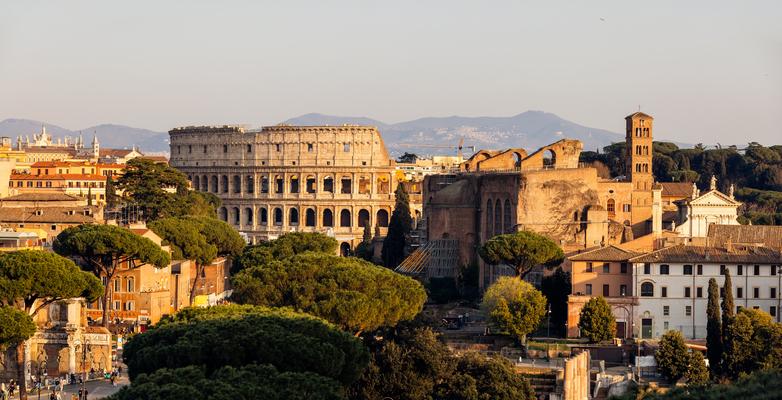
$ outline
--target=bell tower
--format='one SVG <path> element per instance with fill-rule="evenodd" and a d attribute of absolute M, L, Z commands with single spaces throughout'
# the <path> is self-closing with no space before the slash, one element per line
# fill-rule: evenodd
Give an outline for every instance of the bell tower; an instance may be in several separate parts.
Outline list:
<path fill-rule="evenodd" d="M 627 179 L 632 185 L 631 221 L 633 225 L 643 223 L 652 216 L 652 189 L 654 181 L 652 171 L 653 137 L 653 117 L 640 111 L 626 117 L 626 164 L 625 168 Z"/>

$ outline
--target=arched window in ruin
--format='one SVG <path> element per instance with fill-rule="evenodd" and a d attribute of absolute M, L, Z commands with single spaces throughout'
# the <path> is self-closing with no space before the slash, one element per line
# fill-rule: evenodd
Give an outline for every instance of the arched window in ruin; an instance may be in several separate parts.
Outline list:
<path fill-rule="evenodd" d="M 299 212 L 297 208 L 291 208 L 289 211 L 289 225 L 294 226 L 298 226 L 299 224 Z"/>
<path fill-rule="evenodd" d="M 368 226 L 370 222 L 370 216 L 369 211 L 365 209 L 360 209 L 358 215 L 358 226 L 363 228 L 364 227 Z"/>
<path fill-rule="evenodd" d="M 268 194 L 269 192 L 269 178 L 266 176 L 262 176 L 260 182 L 261 188 L 261 193 L 264 194 Z"/>
<path fill-rule="evenodd" d="M 518 152 L 514 152 L 512 156 L 513 156 L 514 168 L 519 169 L 521 166 L 522 156 Z"/>
<path fill-rule="evenodd" d="M 226 207 L 220 207 L 218 214 L 219 214 L 220 220 L 227 222 L 228 220 L 227 210 Z"/>
<path fill-rule="evenodd" d="M 371 180 L 369 176 L 363 175 L 359 177 L 358 188 L 358 193 L 361 194 L 367 194 L 367 195 L 371 193 Z"/>
<path fill-rule="evenodd" d="M 613 199 L 608 199 L 606 205 L 606 211 L 610 214 L 614 214 L 615 212 L 615 200 Z"/>
<path fill-rule="evenodd" d="M 490 198 L 487 202 L 485 213 L 486 227 L 486 233 L 488 239 L 493 235 L 493 218 L 494 214 L 493 209 L 493 203 Z"/>
<path fill-rule="evenodd" d="M 556 164 L 556 154 L 553 150 L 549 149 L 548 149 L 543 152 L 543 164 L 544 168 L 554 168 Z"/>
<path fill-rule="evenodd" d="M 494 235 L 499 235 L 503 233 L 502 221 L 502 204 L 498 198 L 495 203 L 494 216 Z"/>
<path fill-rule="evenodd" d="M 224 175 L 220 177 L 221 181 L 221 193 L 228 193 L 229 191 L 229 183 L 228 176 Z"/>
<path fill-rule="evenodd" d="M 378 194 L 389 194 L 390 192 L 390 179 L 388 175 L 382 175 L 377 177 L 377 189 L 376 189 Z"/>
<path fill-rule="evenodd" d="M 341 188 L 340 193 L 345 194 L 351 194 L 352 192 L 352 179 L 350 176 L 346 175 L 347 176 L 342 176 L 340 180 L 341 186 Z"/>
<path fill-rule="evenodd" d="M 218 176 L 215 175 L 211 177 L 211 191 L 214 193 L 218 193 Z"/>
<path fill-rule="evenodd" d="M 195 176 L 192 182 L 194 190 L 199 191 L 200 189 L 200 178 L 199 176 Z"/>
<path fill-rule="evenodd" d="M 299 193 L 299 177 L 297 176 L 291 176 L 290 179 L 290 193 Z"/>
<path fill-rule="evenodd" d="M 389 215 L 387 210 L 383 209 L 379 209 L 376 214 L 376 226 L 383 227 L 388 227 L 389 221 Z"/>
<path fill-rule="evenodd" d="M 329 176 L 328 176 L 324 178 L 323 183 L 323 191 L 326 192 L 333 193 L 334 191 L 334 181 L 333 177 Z"/>
<path fill-rule="evenodd" d="M 275 175 L 275 183 L 274 181 L 275 189 L 275 193 L 283 193 L 284 189 L 284 181 L 283 177 L 279 175 Z"/>
<path fill-rule="evenodd" d="M 253 212 L 252 208 L 246 207 L 244 213 L 245 211 L 245 219 L 246 223 L 248 226 L 252 226 L 253 224 Z"/>
<path fill-rule="evenodd" d="M 342 242 L 340 245 L 340 252 L 341 256 L 346 257 L 350 256 L 351 254 L 351 248 L 349 243 L 347 242 Z"/>
<path fill-rule="evenodd" d="M 209 192 L 209 179 L 207 175 L 202 175 L 201 180 L 201 191 L 208 192 Z"/>
<path fill-rule="evenodd" d="M 324 209 L 323 213 L 322 224 L 325 227 L 333 227 L 333 213 L 331 209 Z"/>
<path fill-rule="evenodd" d="M 240 211 L 238 207 L 233 207 L 231 211 L 232 219 L 234 225 L 239 225 L 240 223 Z"/>
<path fill-rule="evenodd" d="M 311 208 L 307 208 L 305 212 L 305 226 L 310 227 L 314 227 L 316 224 L 316 215 L 315 210 Z"/>
<path fill-rule="evenodd" d="M 504 203 L 503 222 L 503 229 L 505 233 L 510 233 L 512 230 L 511 206 L 509 199 L 506 199 Z"/>
<path fill-rule="evenodd" d="M 241 193 L 241 177 L 238 175 L 234 175 L 233 178 L 233 193 Z"/>
<path fill-rule="evenodd" d="M 274 209 L 274 221 L 274 225 L 279 226 L 281 226 L 283 222 L 283 212 L 281 208 L 278 207 Z"/>
<path fill-rule="evenodd" d="M 247 177 L 246 175 L 246 193 L 251 194 L 255 193 L 254 192 L 254 178 L 252 175 L 248 175 Z"/>
<path fill-rule="evenodd" d="M 317 191 L 317 181 L 315 177 L 316 176 L 311 175 L 307 177 L 305 183 L 305 189 L 307 193 L 316 193 Z"/>
<path fill-rule="evenodd" d="M 268 211 L 266 207 L 260 209 L 260 225 L 268 225 Z"/>
<path fill-rule="evenodd" d="M 342 209 L 340 213 L 340 227 L 351 227 L 351 214 L 350 210 L 346 209 Z"/>

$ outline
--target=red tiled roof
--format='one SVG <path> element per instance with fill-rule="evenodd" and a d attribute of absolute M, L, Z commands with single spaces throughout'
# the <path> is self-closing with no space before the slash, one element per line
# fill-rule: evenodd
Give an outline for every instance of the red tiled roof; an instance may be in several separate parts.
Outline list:
<path fill-rule="evenodd" d="M 603 247 L 568 257 L 570 261 L 626 261 L 641 254 L 635 252 L 622 249 L 613 245 Z"/>
<path fill-rule="evenodd" d="M 667 197 L 682 197 L 686 198 L 692 196 L 692 183 L 682 182 L 661 182 L 662 190 L 662 196 Z"/>
<path fill-rule="evenodd" d="M 631 259 L 632 262 L 654 263 L 673 262 L 685 262 L 700 263 L 710 262 L 717 263 L 721 262 L 728 263 L 753 263 L 776 264 L 782 262 L 782 254 L 778 251 L 769 248 L 756 246 L 734 246 L 729 250 L 717 247 L 675 245 L 677 246 L 668 247 L 643 255 Z"/>
<path fill-rule="evenodd" d="M 726 247 L 728 243 L 735 244 L 750 244 L 761 245 L 777 249 L 782 249 L 782 226 L 744 225 L 721 225 L 713 224 L 709 226 L 707 235 L 709 244 L 713 246 Z"/>

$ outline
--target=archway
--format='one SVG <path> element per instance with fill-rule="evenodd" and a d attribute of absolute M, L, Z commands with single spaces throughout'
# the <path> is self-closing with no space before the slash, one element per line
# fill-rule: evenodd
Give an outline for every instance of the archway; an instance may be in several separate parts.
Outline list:
<path fill-rule="evenodd" d="M 513 158 L 514 168 L 518 169 L 521 167 L 522 155 L 517 152 L 513 152 L 512 156 Z"/>
<path fill-rule="evenodd" d="M 389 216 L 388 211 L 384 209 L 381 209 L 377 211 L 376 216 L 376 225 L 380 227 L 388 227 L 389 221 Z"/>
<path fill-rule="evenodd" d="M 289 211 L 289 225 L 294 226 L 298 226 L 299 222 L 299 213 L 297 208 L 291 208 Z"/>
<path fill-rule="evenodd" d="M 305 226 L 312 227 L 316 226 L 316 219 L 315 210 L 311 208 L 307 208 L 305 212 Z"/>
<path fill-rule="evenodd" d="M 200 177 L 196 175 L 193 179 L 193 186 L 194 190 L 199 191 L 200 189 Z"/>
<path fill-rule="evenodd" d="M 278 207 L 274 209 L 274 225 L 279 226 L 281 226 L 283 221 L 283 213 L 282 209 Z"/>
<path fill-rule="evenodd" d="M 352 220 L 350 211 L 347 209 L 342 209 L 340 213 L 340 227 L 351 227 L 351 220 Z"/>
<path fill-rule="evenodd" d="M 250 226 L 254 225 L 253 224 L 253 212 L 252 208 L 247 207 L 246 209 L 245 207 L 245 212 L 246 224 Z"/>
<path fill-rule="evenodd" d="M 240 211 L 238 207 L 233 207 L 231 211 L 233 222 L 234 225 L 239 225 L 240 223 Z"/>
<path fill-rule="evenodd" d="M 219 212 L 218 211 L 219 216 L 222 221 L 227 222 L 228 218 L 227 211 L 226 207 L 220 207 Z"/>
<path fill-rule="evenodd" d="M 267 225 L 268 223 L 268 211 L 266 207 L 260 209 L 260 224 L 263 225 Z"/>
<path fill-rule="evenodd" d="M 556 153 L 551 149 L 546 149 L 543 153 L 543 164 L 544 168 L 554 168 L 556 164 Z"/>
<path fill-rule="evenodd" d="M 369 214 L 368 210 L 364 209 L 361 209 L 358 214 L 358 226 L 361 227 L 365 227 L 369 225 L 370 214 Z"/>
<path fill-rule="evenodd" d="M 347 242 L 342 242 L 340 245 L 340 252 L 341 256 L 346 257 L 350 256 L 351 254 L 351 248 L 349 243 Z"/>
<path fill-rule="evenodd" d="M 325 227 L 333 227 L 333 213 L 331 209 L 325 209 L 323 212 L 323 218 L 322 225 Z"/>

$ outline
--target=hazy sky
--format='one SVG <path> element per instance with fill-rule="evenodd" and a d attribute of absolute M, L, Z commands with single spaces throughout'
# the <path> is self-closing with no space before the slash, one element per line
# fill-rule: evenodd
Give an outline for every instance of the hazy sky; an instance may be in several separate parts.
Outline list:
<path fill-rule="evenodd" d="M 750 140 L 782 144 L 782 0 L 755 1 L 453 1 L 125 1 L 9 1 L 0 2 L 0 120 L 9 117 L 39 119 L 73 129 L 109 122 L 160 130 L 182 125 L 235 123 L 270 124 L 308 112 L 369 117 L 392 123 L 427 116 L 509 116 L 528 110 L 543 110 L 584 125 L 623 132 L 623 117 L 640 107 L 656 117 L 656 137 L 693 142 L 745 143 Z"/>

